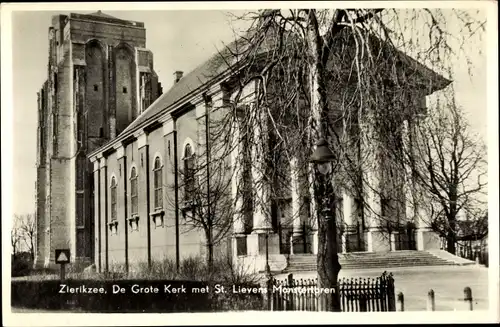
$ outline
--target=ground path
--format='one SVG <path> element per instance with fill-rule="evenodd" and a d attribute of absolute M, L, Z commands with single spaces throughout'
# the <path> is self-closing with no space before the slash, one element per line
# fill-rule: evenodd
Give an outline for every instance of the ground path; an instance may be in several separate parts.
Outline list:
<path fill-rule="evenodd" d="M 464 287 L 469 286 L 472 290 L 474 310 L 488 310 L 488 269 L 482 266 L 437 266 L 393 268 L 387 270 L 393 273 L 395 281 L 396 294 L 400 292 L 404 293 L 405 303 L 405 311 L 411 311 L 426 310 L 428 290 L 433 289 L 435 293 L 435 299 L 436 311 L 445 310 L 463 310 L 465 306 L 459 299 L 463 299 L 463 291 Z M 341 270 L 339 278 L 347 277 L 345 278 L 353 277 L 360 278 L 380 276 L 383 270 L 379 269 L 363 269 L 361 270 Z M 293 274 L 294 278 L 316 278 L 316 272 L 302 272 Z M 280 279 L 285 279 L 288 274 L 279 274 L 274 277 Z"/>

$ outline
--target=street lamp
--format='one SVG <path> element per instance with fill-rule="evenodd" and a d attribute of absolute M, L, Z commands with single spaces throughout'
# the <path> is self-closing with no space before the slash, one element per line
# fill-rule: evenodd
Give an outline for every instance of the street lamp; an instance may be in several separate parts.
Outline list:
<path fill-rule="evenodd" d="M 318 142 L 316 148 L 310 158 L 310 162 L 316 165 L 316 168 L 323 178 L 322 183 L 323 183 L 322 202 L 323 207 L 321 211 L 324 215 L 324 219 L 329 223 L 333 217 L 330 207 L 328 204 L 328 199 L 325 186 L 326 184 L 326 178 L 332 171 L 332 163 L 336 158 L 334 154 L 330 149 L 326 140 L 322 138 Z M 330 229 L 328 232 L 332 232 Z"/>
<path fill-rule="evenodd" d="M 265 246 L 266 244 L 266 262 L 265 271 L 267 278 L 270 278 L 272 276 L 270 267 L 269 262 L 269 246 L 268 244 L 269 232 L 267 229 L 266 233 L 265 242 L 266 240 Z"/>
<path fill-rule="evenodd" d="M 326 302 L 328 306 L 327 310 L 336 311 L 340 311 L 340 306 L 337 281 L 338 275 L 341 268 L 338 259 L 337 249 L 336 226 L 335 215 L 332 211 L 327 191 L 334 191 L 326 187 L 330 184 L 327 179 L 333 169 L 332 164 L 336 159 L 335 155 L 330 149 L 326 140 L 322 138 L 318 141 L 316 148 L 310 159 L 311 163 L 315 164 L 316 168 L 320 175 L 321 189 L 320 187 L 321 207 L 322 218 L 326 226 L 326 239 L 325 239 L 327 251 L 326 256 L 326 262 L 323 262 L 324 267 L 318 268 L 328 270 L 321 273 L 328 275 L 329 283 L 333 283 L 333 285 L 319 285 L 322 287 L 329 287 L 334 286 L 336 291 L 331 300 Z"/>
<path fill-rule="evenodd" d="M 332 151 L 329 149 L 328 144 L 325 139 L 320 139 L 317 144 L 316 148 L 311 157 L 309 161 L 317 165 L 317 168 L 320 173 L 325 176 L 329 174 L 332 170 L 332 163 L 336 158 Z"/>

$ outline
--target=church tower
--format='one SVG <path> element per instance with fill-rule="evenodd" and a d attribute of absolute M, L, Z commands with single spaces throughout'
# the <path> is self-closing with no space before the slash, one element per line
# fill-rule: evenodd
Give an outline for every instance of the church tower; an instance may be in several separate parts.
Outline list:
<path fill-rule="evenodd" d="M 56 248 L 67 248 L 71 250 L 72 262 L 92 263 L 94 254 L 93 195 L 92 167 L 86 155 L 118 135 L 154 101 L 163 93 L 153 68 L 153 55 L 146 47 L 146 31 L 143 23 L 119 19 L 99 12 L 91 14 L 74 14 L 53 16 L 49 34 L 48 77 L 38 94 L 37 168 L 36 201 L 37 236 L 35 266 L 40 267 L 52 266 L 55 262 L 54 253 Z"/>

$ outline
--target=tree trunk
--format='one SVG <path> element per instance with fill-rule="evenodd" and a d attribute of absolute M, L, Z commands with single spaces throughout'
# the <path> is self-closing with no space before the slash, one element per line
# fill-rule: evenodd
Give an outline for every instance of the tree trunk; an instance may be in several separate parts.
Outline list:
<path fill-rule="evenodd" d="M 318 185 L 317 200 L 322 200 L 320 207 L 324 210 L 318 209 L 318 252 L 317 257 L 318 283 L 320 288 L 329 289 L 334 289 L 334 292 L 324 294 L 325 298 L 325 309 L 328 311 L 340 311 L 340 305 L 338 289 L 338 277 L 341 267 L 338 258 L 336 221 L 334 203 L 334 194 L 330 183 L 328 183 L 328 179 L 316 172 L 317 181 L 323 179 Z"/>
<path fill-rule="evenodd" d="M 30 240 L 31 245 L 30 249 L 30 253 L 32 262 L 34 262 L 35 255 L 34 250 L 34 244 L 33 239 L 34 237 L 32 236 Z"/>
<path fill-rule="evenodd" d="M 453 194 L 449 197 L 454 200 L 450 205 L 449 213 L 447 218 L 449 227 L 448 231 L 446 235 L 447 243 L 447 251 L 452 254 L 456 254 L 456 240 L 457 242 L 456 235 L 457 231 L 456 229 L 457 225 L 457 221 L 456 196 L 452 193 Z"/>
<path fill-rule="evenodd" d="M 334 292 L 324 293 L 326 308 L 327 311 L 340 311 L 340 306 L 337 282 L 339 272 L 341 267 L 338 261 L 336 229 L 334 203 L 334 191 L 331 183 L 332 176 L 324 176 L 315 169 L 315 178 L 314 187 L 317 206 L 318 232 L 318 250 L 317 259 L 318 281 L 318 287 L 326 289 L 334 289 Z M 313 9 L 309 13 L 309 19 L 307 39 L 309 46 L 309 64 L 311 108 L 314 125 L 312 128 L 312 141 L 315 142 L 322 138 L 328 141 L 328 109 L 326 97 L 326 89 L 325 68 L 321 59 L 323 40 L 319 33 L 319 25 Z M 326 217 L 327 212 L 331 217 Z"/>
<path fill-rule="evenodd" d="M 451 253 L 452 254 L 456 254 L 456 236 L 454 231 L 448 231 L 446 239 L 447 239 L 447 252 Z"/>
<path fill-rule="evenodd" d="M 206 260 L 208 268 L 210 272 L 213 270 L 213 261 L 214 257 L 213 248 L 212 234 L 210 229 L 206 229 L 208 230 L 205 230 L 206 238 Z"/>

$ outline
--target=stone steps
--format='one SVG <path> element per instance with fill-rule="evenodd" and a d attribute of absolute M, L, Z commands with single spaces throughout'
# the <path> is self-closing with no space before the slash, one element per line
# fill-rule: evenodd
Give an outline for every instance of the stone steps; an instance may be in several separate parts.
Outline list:
<path fill-rule="evenodd" d="M 400 251 L 380 253 L 361 252 L 344 254 L 339 254 L 339 262 L 343 269 L 370 269 L 421 266 L 432 266 L 455 265 L 456 261 L 448 260 L 425 251 L 414 251 L 408 250 L 406 251 Z M 315 271 L 317 267 L 316 255 L 308 254 L 297 254 L 290 257 L 288 266 L 283 272 Z"/>

